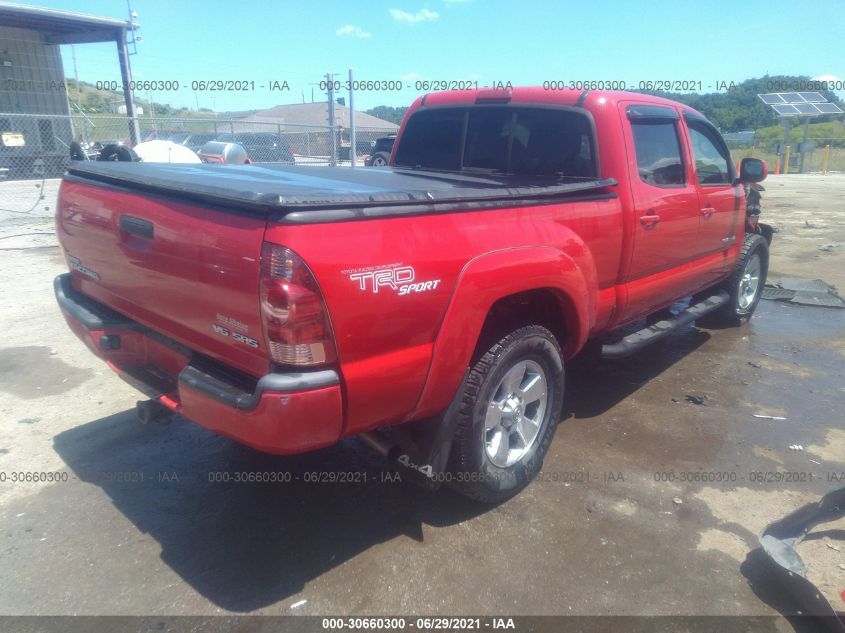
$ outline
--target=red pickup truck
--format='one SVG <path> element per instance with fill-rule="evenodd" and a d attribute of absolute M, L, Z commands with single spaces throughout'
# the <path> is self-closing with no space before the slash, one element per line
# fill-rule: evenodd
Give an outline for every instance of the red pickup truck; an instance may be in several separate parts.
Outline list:
<path fill-rule="evenodd" d="M 70 272 L 55 279 L 55 294 L 69 325 L 96 355 L 152 399 L 138 404 L 142 419 L 174 411 L 213 431 L 266 452 L 288 454 L 313 450 L 355 434 L 434 487 L 444 480 L 474 498 L 495 502 L 518 492 L 539 470 L 563 411 L 565 362 L 593 339 L 605 357 L 623 356 L 706 314 L 739 323 L 754 312 L 767 273 L 768 240 L 746 227 L 743 186 L 766 177 L 763 161 L 744 159 L 737 174 L 719 132 L 697 110 L 666 100 L 631 92 L 512 90 L 431 93 L 416 100 L 404 119 L 387 168 L 363 169 L 280 166 L 166 165 L 135 163 L 77 163 L 61 183 L 56 223 Z M 688 308 L 671 314 L 666 307 L 689 296 Z"/>

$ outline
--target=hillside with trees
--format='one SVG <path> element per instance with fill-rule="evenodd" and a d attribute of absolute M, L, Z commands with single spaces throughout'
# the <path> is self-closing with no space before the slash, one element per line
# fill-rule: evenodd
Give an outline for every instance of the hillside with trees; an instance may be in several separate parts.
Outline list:
<path fill-rule="evenodd" d="M 408 108 L 407 107 L 377 106 L 377 107 L 366 110 L 365 113 L 396 124 L 401 124 L 403 118 Z"/>
<path fill-rule="evenodd" d="M 790 90 L 779 86 L 804 85 L 812 81 L 809 76 L 769 75 L 763 77 L 748 79 L 725 91 L 701 94 L 697 93 L 679 93 L 651 92 L 686 104 L 700 111 L 723 132 L 734 132 L 746 130 L 756 130 L 778 124 L 778 119 L 771 107 L 763 103 L 757 95 L 772 92 L 786 92 Z M 818 91 L 830 101 L 836 102 L 845 109 L 843 102 L 832 92 Z M 837 116 L 814 117 L 814 122 L 823 123 L 836 120 Z"/>
<path fill-rule="evenodd" d="M 809 76 L 775 75 L 769 75 L 758 78 L 748 79 L 734 85 L 725 91 L 706 93 L 692 93 L 644 92 L 669 98 L 686 104 L 702 112 L 723 132 L 732 132 L 765 128 L 778 125 L 778 119 L 772 109 L 758 98 L 758 94 L 773 92 L 785 92 L 789 90 L 780 86 L 802 85 L 812 81 Z M 379 106 L 366 111 L 369 114 L 399 124 L 408 108 L 402 107 Z M 845 105 L 833 92 L 819 91 L 829 100 L 837 103 L 845 110 Z M 824 116 L 813 119 L 818 124 L 839 120 L 842 117 Z M 830 132 L 837 131 L 831 128 Z"/>
<path fill-rule="evenodd" d="M 98 113 L 108 113 L 113 111 L 114 104 L 124 104 L 124 96 L 122 92 L 99 89 L 95 85 L 84 81 L 80 81 L 78 87 L 75 79 L 68 78 L 65 83 L 72 113 L 76 113 L 81 111 L 87 114 Z M 189 113 L 189 108 L 176 108 L 168 104 L 163 104 L 152 101 L 152 108 L 149 101 L 143 98 L 144 94 L 135 93 L 135 103 L 143 108 L 145 115 L 149 115 L 151 110 L 158 116 L 167 116 L 177 114 L 185 114 Z"/>

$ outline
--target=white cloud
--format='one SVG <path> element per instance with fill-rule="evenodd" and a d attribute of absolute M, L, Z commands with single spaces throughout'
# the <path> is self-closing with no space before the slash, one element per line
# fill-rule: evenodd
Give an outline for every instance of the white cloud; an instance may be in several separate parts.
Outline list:
<path fill-rule="evenodd" d="M 435 20 L 440 17 L 438 13 L 425 8 L 415 13 L 411 13 L 397 9 L 390 9 L 390 14 L 396 21 L 409 24 L 416 24 L 422 22 Z"/>
<path fill-rule="evenodd" d="M 410 72 L 400 76 L 401 81 L 411 81 L 420 79 L 424 78 L 416 72 Z"/>
<path fill-rule="evenodd" d="M 444 0 L 445 4 L 449 5 L 458 4 L 467 4 L 472 2 L 475 0 Z"/>
<path fill-rule="evenodd" d="M 359 38 L 371 38 L 371 33 L 364 31 L 361 27 L 352 25 L 346 25 L 336 30 L 336 34 L 339 36 L 349 36 Z"/>

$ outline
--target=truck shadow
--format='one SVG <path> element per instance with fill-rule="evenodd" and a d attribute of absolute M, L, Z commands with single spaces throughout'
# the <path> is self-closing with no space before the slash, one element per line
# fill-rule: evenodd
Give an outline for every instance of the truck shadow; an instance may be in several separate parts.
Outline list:
<path fill-rule="evenodd" d="M 307 583 L 373 547 L 403 535 L 422 543 L 424 525 L 443 527 L 463 522 L 492 509 L 472 502 L 444 488 L 433 494 L 391 479 L 389 463 L 353 438 L 329 448 L 299 456 L 266 455 L 212 434 L 179 417 L 168 427 L 138 424 L 133 409 L 75 427 L 54 437 L 54 449 L 80 480 L 98 486 L 139 532 L 150 535 L 160 545 L 162 561 L 205 598 L 227 611 L 245 613 L 273 605 L 301 591 Z M 599 415 L 638 389 L 640 385 L 707 341 L 710 334 L 695 329 L 643 352 L 636 357 L 614 362 L 579 357 L 570 373 L 570 414 L 580 418 Z M 345 474 L 353 480 L 345 483 L 320 483 L 320 473 Z M 425 556 L 424 548 L 411 548 L 412 556 Z M 271 482 L 248 481 L 251 473 Z M 86 511 L 72 507 L 70 513 Z"/>
<path fill-rule="evenodd" d="M 199 593 L 219 607 L 235 612 L 249 612 L 278 602 L 302 590 L 305 584 L 374 546 L 402 535 L 423 542 L 423 525 L 444 526 L 465 521 L 489 509 L 444 490 L 433 495 L 404 483 L 381 481 L 381 472 L 389 472 L 387 462 L 355 440 L 346 440 L 333 447 L 305 455 L 282 457 L 263 454 L 213 435 L 178 417 L 167 429 L 155 424 L 144 426 L 135 421 L 134 411 L 126 411 L 66 431 L 53 438 L 56 451 L 79 479 L 99 486 L 140 532 L 151 536 L 161 545 L 161 559 Z M 287 483 L 232 482 L 237 473 L 275 473 L 276 479 L 292 479 Z M 359 483 L 318 483 L 312 480 L 324 473 L 352 473 Z M 220 482 L 222 472 L 229 482 Z"/>
<path fill-rule="evenodd" d="M 571 360 L 567 365 L 567 395 L 562 421 L 572 417 L 578 419 L 591 418 L 602 414 L 638 390 L 642 386 L 709 341 L 712 336 L 706 331 L 689 326 L 629 357 L 615 360 L 604 360 L 599 357 L 598 350 L 589 348 Z"/>

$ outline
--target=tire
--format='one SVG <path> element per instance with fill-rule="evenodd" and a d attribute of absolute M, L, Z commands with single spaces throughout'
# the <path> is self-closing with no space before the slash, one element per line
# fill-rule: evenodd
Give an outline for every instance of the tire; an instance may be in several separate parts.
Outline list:
<path fill-rule="evenodd" d="M 551 331 L 537 325 L 528 325 L 512 331 L 490 346 L 472 366 L 460 403 L 454 441 L 449 461 L 449 483 L 457 491 L 475 500 L 487 503 L 498 503 L 511 497 L 527 486 L 540 470 L 561 416 L 564 391 L 564 368 L 560 346 Z"/>
<path fill-rule="evenodd" d="M 140 159 L 133 149 L 123 145 L 115 144 L 109 144 L 104 147 L 97 160 L 102 161 L 136 162 L 140 160 Z"/>
<path fill-rule="evenodd" d="M 379 152 L 372 157 L 371 166 L 378 167 L 382 167 L 387 165 L 389 158 L 390 157 L 381 152 Z"/>
<path fill-rule="evenodd" d="M 739 325 L 751 318 L 759 302 L 767 277 L 769 258 L 768 243 L 762 235 L 755 233 L 747 233 L 733 275 L 719 288 L 728 292 L 730 296 L 730 301 L 713 315 L 715 323 L 729 325 Z"/>

